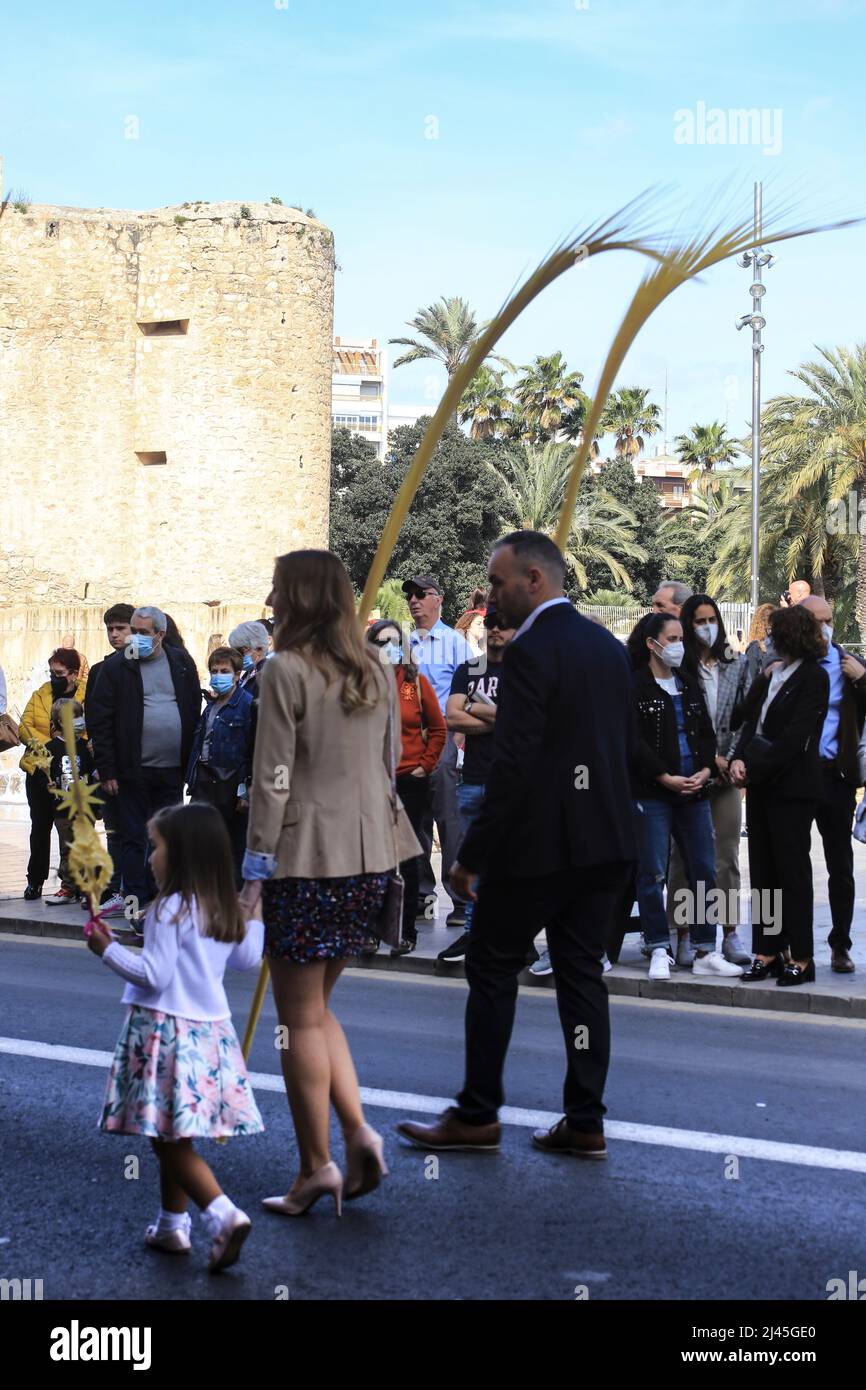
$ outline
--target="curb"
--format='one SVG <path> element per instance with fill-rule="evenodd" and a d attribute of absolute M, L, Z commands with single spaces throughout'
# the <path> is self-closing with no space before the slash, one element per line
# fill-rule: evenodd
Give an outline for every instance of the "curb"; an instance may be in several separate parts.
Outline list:
<path fill-rule="evenodd" d="M 799 987 L 783 990 L 775 986 L 735 985 L 707 980 L 699 983 L 683 970 L 683 978 L 650 983 L 641 967 L 618 966 L 604 977 L 610 995 L 640 998 L 648 1001 L 685 1002 L 704 1006 L 767 1010 L 797 1014 L 804 1013 L 854 1019 L 866 1019 L 866 997 Z M 361 958 L 352 967 L 358 969 L 432 976 L 449 979 L 466 979 L 463 964 L 444 965 L 435 958 L 412 955 L 393 960 L 386 954 Z M 0 916 L 0 938 L 24 935 L 81 941 L 81 924 Z M 555 988 L 552 976 L 537 979 L 524 970 L 519 977 L 519 985 L 541 990 Z"/>

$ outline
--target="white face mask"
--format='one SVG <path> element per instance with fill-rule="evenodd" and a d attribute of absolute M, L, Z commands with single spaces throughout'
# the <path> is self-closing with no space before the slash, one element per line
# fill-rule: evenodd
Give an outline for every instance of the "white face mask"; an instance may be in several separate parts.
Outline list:
<path fill-rule="evenodd" d="M 712 648 L 717 640 L 719 632 L 719 627 L 717 622 L 706 622 L 695 626 L 695 631 L 700 640 L 708 647 Z"/>
<path fill-rule="evenodd" d="M 682 663 L 684 655 L 684 645 L 682 641 L 678 641 L 663 646 L 657 643 L 658 649 L 658 655 L 663 662 L 670 667 L 679 667 Z"/>
<path fill-rule="evenodd" d="M 829 645 L 832 641 L 834 628 L 833 625 L 823 622 L 821 625 L 822 632 Z"/>

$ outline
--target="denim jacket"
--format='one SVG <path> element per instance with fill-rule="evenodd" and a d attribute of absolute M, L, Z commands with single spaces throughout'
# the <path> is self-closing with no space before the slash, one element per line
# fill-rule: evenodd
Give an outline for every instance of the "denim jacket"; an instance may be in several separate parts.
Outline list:
<path fill-rule="evenodd" d="M 212 766 L 227 769 L 237 769 L 239 783 L 246 782 L 250 769 L 253 734 L 253 700 L 249 692 L 237 688 L 227 703 L 216 712 L 211 733 L 209 762 Z M 202 712 L 194 736 L 186 777 L 189 788 L 194 787 L 196 772 L 204 743 L 209 707 Z"/>

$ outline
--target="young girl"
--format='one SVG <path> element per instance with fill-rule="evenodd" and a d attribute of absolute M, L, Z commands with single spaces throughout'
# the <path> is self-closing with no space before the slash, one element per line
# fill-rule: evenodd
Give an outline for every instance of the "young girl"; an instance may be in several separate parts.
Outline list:
<path fill-rule="evenodd" d="M 148 824 L 153 851 L 151 865 L 159 889 L 144 922 L 144 950 L 136 956 L 94 925 L 87 945 L 128 982 L 122 1001 L 131 1006 L 115 1050 L 99 1127 L 106 1132 L 149 1136 L 160 1166 L 161 1207 L 157 1221 L 146 1229 L 146 1244 L 169 1253 L 186 1253 L 190 1250 L 188 1198 L 197 1203 L 212 1241 L 210 1271 L 234 1264 L 252 1225 L 248 1217 L 224 1194 L 207 1163 L 194 1150 L 192 1139 L 253 1134 L 264 1129 L 250 1086 L 223 985 L 224 968 L 252 969 L 261 963 L 264 929 L 261 920 L 244 921 L 236 896 L 228 835 L 220 813 L 208 804 L 192 803 L 163 809 Z"/>

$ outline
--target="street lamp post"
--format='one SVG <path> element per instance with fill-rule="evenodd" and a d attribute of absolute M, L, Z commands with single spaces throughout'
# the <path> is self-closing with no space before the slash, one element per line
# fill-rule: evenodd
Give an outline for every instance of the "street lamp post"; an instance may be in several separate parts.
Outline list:
<path fill-rule="evenodd" d="M 752 312 L 736 320 L 737 331 L 749 325 L 752 330 L 752 429 L 751 546 L 751 571 L 750 604 L 753 614 L 759 604 L 759 514 L 760 492 L 760 424 L 762 331 L 766 324 L 761 304 L 766 288 L 762 282 L 762 271 L 773 264 L 776 259 L 757 244 L 752 250 L 744 252 L 737 260 L 738 265 L 753 272 L 753 282 L 750 288 L 752 296 Z M 760 240 L 762 233 L 762 183 L 754 183 L 754 226 L 756 242 Z"/>

